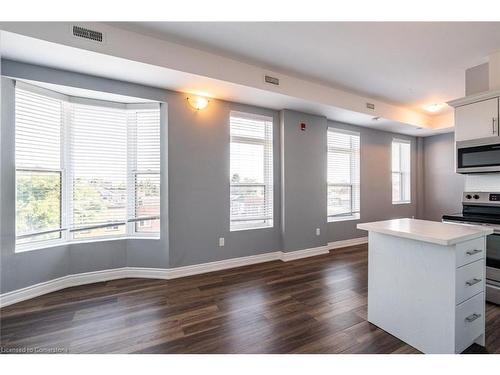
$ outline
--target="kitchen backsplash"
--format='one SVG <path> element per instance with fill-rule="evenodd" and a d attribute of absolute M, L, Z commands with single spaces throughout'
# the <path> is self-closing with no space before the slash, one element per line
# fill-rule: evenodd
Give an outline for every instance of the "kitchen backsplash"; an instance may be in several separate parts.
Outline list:
<path fill-rule="evenodd" d="M 465 181 L 465 191 L 475 191 L 482 192 L 480 191 L 489 192 L 500 192 L 500 173 L 495 173 L 493 174 L 471 175 L 467 175 Z"/>

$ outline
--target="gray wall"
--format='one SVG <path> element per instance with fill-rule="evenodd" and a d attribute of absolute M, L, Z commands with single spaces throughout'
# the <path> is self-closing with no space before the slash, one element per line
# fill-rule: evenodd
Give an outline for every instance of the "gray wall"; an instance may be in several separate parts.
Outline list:
<path fill-rule="evenodd" d="M 462 208 L 461 206 L 462 194 L 464 190 L 465 176 L 455 173 L 454 144 L 454 133 L 443 134 L 424 138 L 424 200 L 423 204 L 424 210 L 424 218 L 430 220 L 435 220 L 440 221 L 443 214 L 460 212 Z"/>
<path fill-rule="evenodd" d="M 283 251 L 291 251 L 322 246 L 327 244 L 326 221 L 327 213 L 326 190 L 327 156 L 327 121 L 325 117 L 311 115 L 289 110 L 283 110 L 280 115 L 281 143 L 282 193 L 282 224 Z M 301 122 L 306 124 L 306 130 L 302 131 L 300 127 Z M 320 228 L 320 235 L 316 235 L 316 228 Z"/>
<path fill-rule="evenodd" d="M 355 131 L 360 133 L 360 181 L 361 185 L 360 208 L 360 220 L 338 221 L 328 223 L 328 241 L 331 242 L 367 236 L 366 231 L 357 230 L 356 225 L 361 222 L 366 222 L 396 218 L 417 216 L 417 192 L 419 184 L 417 169 L 417 140 L 413 137 L 400 135 L 342 123 L 328 121 L 328 127 Z M 392 205 L 391 144 L 394 137 L 411 140 L 411 153 L 412 157 L 411 174 L 411 204 Z"/>
<path fill-rule="evenodd" d="M 169 104 L 169 173 L 170 186 L 169 193 L 170 237 L 170 264 L 174 267 L 281 250 L 279 213 L 280 209 L 279 121 L 277 112 L 270 110 L 239 104 L 214 100 L 202 111 L 196 111 L 187 106 L 185 95 L 169 92 L 167 100 Z M 229 193 L 229 115 L 231 110 L 260 114 L 273 117 L 274 121 L 274 206 L 275 218 L 273 228 L 229 232 L 229 215 L 230 210 Z M 225 237 L 225 247 L 218 247 L 218 237 Z"/>

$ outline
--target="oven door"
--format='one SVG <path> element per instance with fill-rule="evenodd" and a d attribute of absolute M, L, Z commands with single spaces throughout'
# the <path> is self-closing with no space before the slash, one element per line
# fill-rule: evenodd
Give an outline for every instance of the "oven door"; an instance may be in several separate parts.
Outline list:
<path fill-rule="evenodd" d="M 495 233 L 488 236 L 487 239 L 486 266 L 486 297 L 487 301 L 495 303 L 500 305 L 500 233 Z"/>
<path fill-rule="evenodd" d="M 494 281 L 500 282 L 500 234 L 496 233 L 488 236 L 487 239 L 486 265 L 489 268 L 494 269 L 497 271 L 491 275 Z"/>
<path fill-rule="evenodd" d="M 457 167 L 456 169 L 457 173 L 477 173 L 500 172 L 500 137 L 493 137 L 484 139 L 457 142 L 457 150 L 456 159 Z"/>

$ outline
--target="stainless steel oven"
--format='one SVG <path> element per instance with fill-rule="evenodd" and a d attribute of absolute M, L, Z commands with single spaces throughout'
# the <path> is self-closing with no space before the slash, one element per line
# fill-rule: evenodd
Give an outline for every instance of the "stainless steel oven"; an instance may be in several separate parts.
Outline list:
<path fill-rule="evenodd" d="M 465 174 L 474 173 L 483 173 L 500 172 L 500 137 L 498 136 L 486 138 L 466 141 L 458 141 L 456 144 L 456 172 Z"/>
<path fill-rule="evenodd" d="M 500 192 L 467 192 L 463 194 L 462 211 L 463 212 L 449 215 L 442 215 L 443 222 L 449 222 L 467 225 L 483 225 L 491 227 L 494 232 L 487 237 L 486 258 L 486 300 L 500 305 Z"/>

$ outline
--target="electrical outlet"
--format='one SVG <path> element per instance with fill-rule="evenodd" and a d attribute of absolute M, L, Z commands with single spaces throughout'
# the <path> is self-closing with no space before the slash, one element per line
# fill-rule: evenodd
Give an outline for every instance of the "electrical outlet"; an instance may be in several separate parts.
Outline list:
<path fill-rule="evenodd" d="M 219 247 L 224 247 L 225 243 L 224 237 L 220 237 L 219 240 Z"/>
<path fill-rule="evenodd" d="M 320 236 L 320 228 L 316 228 L 316 236 Z"/>

